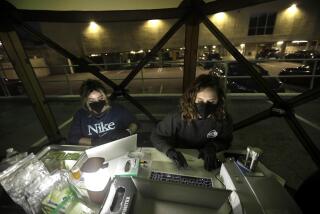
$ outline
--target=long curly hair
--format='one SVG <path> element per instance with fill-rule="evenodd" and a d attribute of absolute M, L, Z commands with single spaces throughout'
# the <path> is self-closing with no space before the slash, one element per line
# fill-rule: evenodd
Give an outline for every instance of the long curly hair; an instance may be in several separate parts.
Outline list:
<path fill-rule="evenodd" d="M 180 103 L 181 115 L 183 119 L 190 121 L 198 118 L 198 114 L 197 112 L 195 103 L 196 97 L 198 93 L 206 88 L 210 88 L 214 90 L 216 93 L 218 97 L 217 109 L 214 113 L 210 115 L 210 117 L 214 117 L 216 119 L 221 120 L 225 118 L 226 117 L 225 106 L 225 95 L 221 87 L 220 88 L 219 80 L 217 77 L 210 75 L 203 74 L 199 76 L 198 76 L 193 83 L 187 90 L 183 95 L 181 99 L 180 98 Z"/>

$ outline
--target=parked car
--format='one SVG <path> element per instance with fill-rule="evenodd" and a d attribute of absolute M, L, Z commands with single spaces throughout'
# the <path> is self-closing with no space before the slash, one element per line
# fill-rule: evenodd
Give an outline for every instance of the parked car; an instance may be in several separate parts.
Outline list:
<path fill-rule="evenodd" d="M 215 63 L 210 73 L 210 74 L 218 76 L 223 76 L 227 73 L 227 89 L 231 92 L 237 93 L 242 92 L 244 93 L 263 92 L 256 81 L 252 79 L 252 77 L 245 78 L 241 76 L 250 76 L 246 69 L 244 65 L 243 65 L 238 62 L 230 62 L 228 63 Z M 276 92 L 284 92 L 283 83 L 277 78 L 271 77 L 265 78 L 265 79 L 269 87 Z M 264 76 L 269 76 L 268 72 L 260 66 L 254 63 L 252 63 L 255 68 L 257 68 L 260 73 Z"/>
<path fill-rule="evenodd" d="M 208 69 L 212 68 L 212 67 L 216 61 L 218 61 L 222 60 L 222 58 L 219 53 L 213 52 L 215 53 L 204 54 L 200 57 L 199 58 L 199 63 L 204 69 Z"/>
<path fill-rule="evenodd" d="M 279 74 L 279 77 L 282 82 L 287 84 L 292 85 L 303 87 L 310 87 L 311 82 L 312 78 L 311 76 L 313 72 L 314 68 L 313 62 L 309 65 L 304 65 L 292 68 L 286 68 L 282 70 Z M 320 87 L 320 78 L 315 76 L 314 81 L 314 87 Z M 315 75 L 320 75 L 320 66 L 318 62 L 317 65 L 315 72 Z M 301 75 L 303 77 L 289 77 L 292 76 L 299 76 Z"/>
<path fill-rule="evenodd" d="M 300 50 L 302 51 L 297 51 L 293 53 L 288 54 L 284 57 L 287 59 L 311 59 L 320 58 L 320 53 L 318 51 L 304 50 Z"/>
<path fill-rule="evenodd" d="M 268 48 L 264 49 L 257 53 L 256 58 L 257 59 L 279 59 L 281 55 L 280 51 L 279 49 L 271 48 Z"/>
<path fill-rule="evenodd" d="M 24 94 L 24 89 L 22 83 L 22 81 L 17 79 L 14 79 L 0 78 L 0 96 L 4 96 L 8 94 L 13 96 L 16 95 L 20 95 Z"/>

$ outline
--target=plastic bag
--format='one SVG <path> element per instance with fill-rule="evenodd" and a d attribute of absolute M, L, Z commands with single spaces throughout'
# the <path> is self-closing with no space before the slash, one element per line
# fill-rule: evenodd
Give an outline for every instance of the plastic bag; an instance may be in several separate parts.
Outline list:
<path fill-rule="evenodd" d="M 55 186 L 58 185 L 62 182 L 63 183 L 67 183 L 66 177 L 66 173 L 62 171 L 56 171 L 55 173 L 49 176 L 42 177 L 41 181 L 37 179 L 36 181 L 32 183 L 28 186 L 25 188 L 28 203 L 32 209 L 33 213 L 38 212 L 39 212 L 41 208 L 41 204 L 42 200 L 46 197 Z"/>
<path fill-rule="evenodd" d="M 50 193 L 42 202 L 42 212 L 45 214 L 58 214 L 62 213 L 73 214 L 93 214 L 99 211 L 94 209 L 91 204 L 89 204 L 84 202 L 78 198 L 76 193 L 72 184 L 70 184 L 67 178 L 67 173 L 64 173 L 64 176 L 61 176 L 61 180 L 55 184 Z"/>
<path fill-rule="evenodd" d="M 36 158 L 33 154 L 31 154 L 25 158 L 9 168 L 0 174 L 0 180 L 1 184 L 13 201 L 19 205 L 24 209 L 26 213 L 34 214 L 40 212 L 41 206 L 41 202 L 46 195 L 48 195 L 54 184 L 60 180 L 60 175 L 58 174 L 51 176 L 50 174 L 42 162 Z"/>
<path fill-rule="evenodd" d="M 0 163 L 0 172 L 4 171 L 6 169 L 15 164 L 22 159 L 28 156 L 27 152 L 23 152 L 25 153 L 14 154 L 16 155 L 10 156 L 8 155 L 6 159 L 3 159 Z"/>
<path fill-rule="evenodd" d="M 35 158 L 33 154 L 30 154 L 30 155 L 20 161 L 16 164 L 10 167 L 6 170 L 2 172 L 0 176 L 1 184 L 5 190 L 12 199 L 13 201 L 19 205 L 28 213 L 32 213 L 31 209 L 28 203 L 27 202 L 25 195 L 24 187 L 28 184 L 32 182 L 32 180 L 30 180 L 30 175 L 25 169 L 34 159 Z"/>
<path fill-rule="evenodd" d="M 63 214 L 64 213 L 66 208 L 69 207 L 75 198 L 75 195 L 71 189 L 68 182 L 66 177 L 65 176 L 61 176 L 61 178 L 54 186 L 51 190 L 47 197 L 42 201 L 42 210 L 48 210 L 44 213 L 60 213 L 60 210 Z"/>

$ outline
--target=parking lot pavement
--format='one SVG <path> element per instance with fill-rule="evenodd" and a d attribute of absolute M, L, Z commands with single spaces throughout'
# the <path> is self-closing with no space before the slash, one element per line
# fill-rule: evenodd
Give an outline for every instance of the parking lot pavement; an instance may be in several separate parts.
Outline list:
<path fill-rule="evenodd" d="M 128 87 L 131 93 L 179 93 L 182 91 L 183 67 L 166 67 L 162 68 L 145 68 L 137 74 L 135 78 L 129 83 Z M 87 79 L 95 79 L 97 78 L 90 73 L 74 73 L 76 74 L 63 75 L 65 74 L 57 75 L 52 75 L 38 79 L 44 90 L 45 94 L 50 95 L 78 94 L 81 83 Z M 282 69 L 286 67 L 295 67 L 299 65 L 299 63 L 283 62 L 265 62 L 260 65 L 269 71 L 270 75 L 277 76 Z M 117 70 L 113 71 L 102 71 L 103 74 L 118 84 L 129 74 L 131 70 Z M 207 74 L 209 70 L 204 69 L 200 66 L 197 66 L 196 75 Z M 291 92 L 292 88 L 288 91 Z"/>

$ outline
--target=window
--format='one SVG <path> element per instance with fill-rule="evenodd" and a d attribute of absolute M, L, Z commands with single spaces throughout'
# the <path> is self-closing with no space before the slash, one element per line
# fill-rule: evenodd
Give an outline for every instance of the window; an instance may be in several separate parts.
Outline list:
<path fill-rule="evenodd" d="M 251 35 L 266 35 L 273 34 L 274 27 L 276 19 L 276 13 L 263 13 L 265 14 L 261 14 L 250 17 L 249 28 L 248 33 L 249 37 Z"/>

